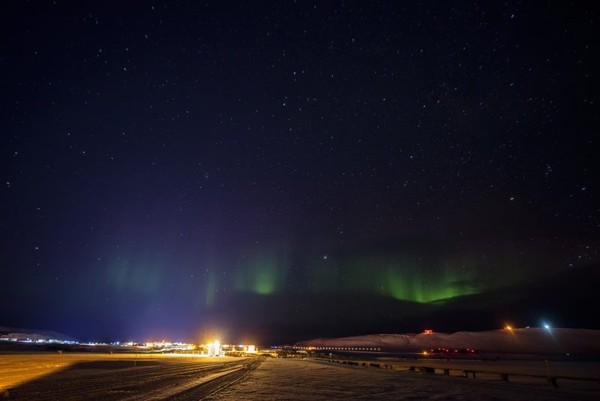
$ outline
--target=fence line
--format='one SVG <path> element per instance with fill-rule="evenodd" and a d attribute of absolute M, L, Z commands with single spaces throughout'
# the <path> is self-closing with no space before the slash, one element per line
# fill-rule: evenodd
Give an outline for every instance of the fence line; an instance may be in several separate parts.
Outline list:
<path fill-rule="evenodd" d="M 483 375 L 487 375 L 498 376 L 500 380 L 508 382 L 510 377 L 520 377 L 541 379 L 545 379 L 552 388 L 558 387 L 558 380 L 566 380 L 596 382 L 600 385 L 600 378 L 583 377 L 559 375 L 549 375 L 517 373 L 498 371 L 479 370 L 473 369 L 466 369 L 443 367 L 439 367 L 393 364 L 365 361 L 316 358 L 321 361 L 324 361 L 352 366 L 359 366 L 395 370 L 399 370 L 422 373 L 437 374 L 438 371 L 445 376 L 450 376 L 452 372 L 458 372 L 458 376 L 476 379 L 478 374 Z"/>

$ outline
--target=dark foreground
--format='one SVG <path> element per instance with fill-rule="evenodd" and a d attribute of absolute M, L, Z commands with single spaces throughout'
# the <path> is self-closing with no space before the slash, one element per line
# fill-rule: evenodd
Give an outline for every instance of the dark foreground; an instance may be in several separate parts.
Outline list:
<path fill-rule="evenodd" d="M 584 376 L 589 379 L 596 376 L 600 367 L 597 363 L 583 362 L 554 362 L 548 365 L 542 361 L 465 361 L 433 360 L 411 361 L 412 370 L 397 362 L 384 369 L 381 360 L 352 365 L 335 360 L 259 358 L 209 358 L 161 355 L 57 354 L 25 354 L 0 355 L 0 400 L 198 400 L 205 399 L 226 401 L 233 400 L 329 400 L 333 399 L 356 400 L 387 399 L 450 400 L 479 400 L 483 399 L 532 401 L 543 400 L 600 400 L 600 382 L 596 380 L 561 380 L 558 387 L 550 387 L 540 372 Z M 511 373 L 510 381 L 504 381 L 496 374 L 482 374 L 499 370 Z M 456 375 L 465 369 L 477 370 L 477 378 Z M 440 367 L 450 368 L 450 375 L 440 374 Z M 433 367 L 435 372 L 419 369 L 419 365 Z"/>
<path fill-rule="evenodd" d="M 80 355 L 32 354 L 30 355 L 10 355 L 0 356 L 0 399 L 13 400 L 130 400 L 196 400 L 204 398 L 237 381 L 259 365 L 261 359 L 224 358 L 172 357 L 157 355 L 151 357 L 139 355 Z"/>

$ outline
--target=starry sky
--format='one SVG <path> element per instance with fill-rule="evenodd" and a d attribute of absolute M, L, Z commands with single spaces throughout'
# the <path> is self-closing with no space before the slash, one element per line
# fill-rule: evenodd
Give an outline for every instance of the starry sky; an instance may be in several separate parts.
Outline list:
<path fill-rule="evenodd" d="M 592 2 L 395 2 L 375 1 L 195 2 L 83 2 L 57 1 L 4 1 L 0 6 L 0 51 L 1 109 L 0 325 L 50 329 L 91 340 L 199 339 L 207 333 L 260 343 L 299 340 L 309 337 L 423 330 L 424 326 L 445 330 L 496 328 L 506 319 L 533 326 L 538 318 L 551 318 L 561 325 L 600 328 L 598 318 L 589 316 L 590 278 L 599 279 L 600 213 L 597 178 L 599 40 L 595 39 L 600 11 Z M 558 308 L 558 298 L 572 300 Z"/>

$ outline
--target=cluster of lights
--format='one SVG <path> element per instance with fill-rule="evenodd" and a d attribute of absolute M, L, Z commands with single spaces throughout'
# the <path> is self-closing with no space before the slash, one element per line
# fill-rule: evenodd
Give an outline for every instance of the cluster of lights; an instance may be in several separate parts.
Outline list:
<path fill-rule="evenodd" d="M 17 332 L 0 335 L 0 342 L 22 343 L 29 344 L 51 344 L 74 345 L 81 345 L 91 347 L 104 347 L 108 346 L 159 352 L 168 352 L 175 351 L 179 352 L 192 351 L 200 348 L 199 352 L 193 352 L 201 356 L 223 356 L 227 354 L 239 355 L 258 354 L 259 350 L 255 345 L 249 344 L 221 344 L 220 340 L 214 340 L 208 343 L 199 346 L 192 344 L 167 340 L 139 342 L 128 341 L 126 342 L 117 341 L 108 343 L 104 342 L 83 342 L 62 340 L 50 338 L 30 337 Z"/>
<path fill-rule="evenodd" d="M 297 350 L 303 350 L 312 351 L 316 350 L 337 351 L 381 351 L 381 348 L 377 347 L 344 347 L 322 346 L 293 346 L 292 349 Z"/>
<path fill-rule="evenodd" d="M 74 341 L 63 340 L 48 338 L 32 338 L 17 336 L 12 336 L 8 335 L 6 336 L 0 336 L 0 341 L 4 342 L 8 342 L 25 343 L 29 344 L 33 343 L 38 344 L 66 344 L 70 345 L 75 344 L 79 344 Z"/>
<path fill-rule="evenodd" d="M 194 345 L 185 343 L 162 340 L 157 342 L 144 342 L 143 347 L 151 349 L 168 350 L 192 350 L 196 347 Z"/>
<path fill-rule="evenodd" d="M 258 348 L 254 345 L 250 345 L 240 344 L 236 345 L 232 344 L 221 344 L 220 340 L 216 340 L 200 345 L 202 351 L 201 355 L 212 356 L 223 356 L 229 353 L 235 353 L 254 354 L 258 353 Z"/>
<path fill-rule="evenodd" d="M 477 352 L 478 351 L 472 348 L 460 349 L 455 349 L 443 348 L 441 347 L 439 348 L 422 351 L 423 355 L 434 354 L 476 354 Z"/>

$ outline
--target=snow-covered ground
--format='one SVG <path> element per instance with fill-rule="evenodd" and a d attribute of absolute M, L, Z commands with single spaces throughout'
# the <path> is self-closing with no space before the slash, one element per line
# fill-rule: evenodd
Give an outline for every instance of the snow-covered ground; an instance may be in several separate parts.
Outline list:
<path fill-rule="evenodd" d="M 19 401 L 75 400 L 128 401 L 169 400 L 192 401 L 202 399 L 225 385 L 242 377 L 260 363 L 259 358 L 207 357 L 154 354 L 149 355 L 137 354 L 107 354 L 95 353 L 73 354 L 41 353 L 32 353 L 0 355 L 0 399 Z"/>
<path fill-rule="evenodd" d="M 26 353 L 0 355 L 0 398 L 29 401 L 55 399 L 90 400 L 140 400 L 159 399 L 196 400 L 211 395 L 211 400 L 359 400 L 382 399 L 457 400 L 600 400 L 600 384 L 598 380 L 586 381 L 558 379 L 558 389 L 548 386 L 546 374 L 572 376 L 596 377 L 600 369 L 600 364 L 595 362 L 551 361 L 547 364 L 543 361 L 419 360 L 404 360 L 414 366 L 436 367 L 436 374 L 408 370 L 401 360 L 395 359 L 371 361 L 381 367 L 372 367 L 369 362 L 355 366 L 339 363 L 334 360 L 308 359 L 275 359 L 243 358 L 204 358 L 167 355 L 113 354 L 88 353 L 84 354 Z M 481 373 L 498 371 L 540 376 L 511 376 L 508 383 L 496 373 Z M 478 370 L 477 378 L 466 378 L 462 369 Z M 446 376 L 441 368 L 451 368 L 450 374 Z M 384 364 L 393 364 L 394 369 L 384 369 Z"/>
<path fill-rule="evenodd" d="M 542 381 L 534 383 L 517 383 L 488 379 L 472 379 L 423 373 L 341 365 L 313 360 L 268 359 L 241 381 L 212 396 L 210 400 L 330 400 L 334 399 L 353 400 L 371 400 L 375 399 L 388 400 L 398 399 L 407 400 L 520 400 L 528 401 L 547 400 L 591 400 L 600 398 L 600 383 L 587 383 L 585 389 L 577 387 L 552 389 Z"/>
<path fill-rule="evenodd" d="M 111 362 L 118 366 L 117 370 L 105 369 L 106 375 L 115 374 L 115 381 L 120 381 L 124 366 L 144 366 L 150 364 L 192 364 L 200 366 L 211 365 L 241 361 L 244 358 L 235 358 L 201 357 L 197 355 L 181 354 L 126 354 L 117 353 L 113 354 L 105 353 L 67 353 L 61 354 L 53 353 L 30 352 L 21 354 L 16 353 L 6 354 L 0 354 L 0 399 L 2 399 L 2 392 L 8 389 L 44 378 L 51 382 L 48 378 L 60 376 L 63 371 L 72 371 L 68 374 L 75 375 L 74 371 L 86 373 L 92 370 L 89 366 L 96 364 L 102 367 L 110 366 Z M 87 366 L 78 370 L 77 366 Z"/>

